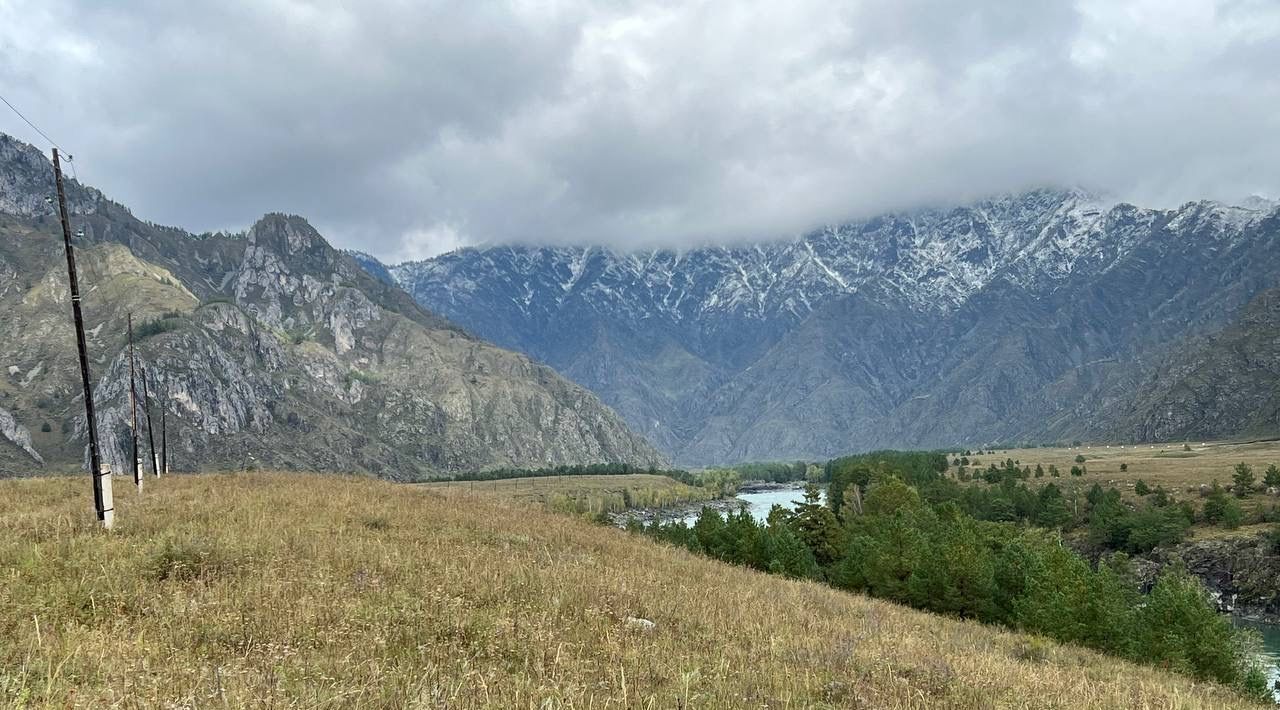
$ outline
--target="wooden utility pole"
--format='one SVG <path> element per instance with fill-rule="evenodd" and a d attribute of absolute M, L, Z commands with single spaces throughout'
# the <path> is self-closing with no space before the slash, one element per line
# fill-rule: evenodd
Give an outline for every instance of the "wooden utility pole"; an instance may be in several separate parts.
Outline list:
<path fill-rule="evenodd" d="M 136 488 L 140 493 L 143 487 L 142 472 L 140 464 L 139 450 L 136 384 L 132 321 L 132 314 L 129 312 L 127 321 L 128 327 L 128 345 L 130 380 L 129 384 L 131 420 L 131 468 Z"/>
<path fill-rule="evenodd" d="M 162 428 L 161 435 L 161 469 L 164 474 L 169 474 L 169 469 L 167 451 L 167 388 L 162 395 L 161 416 Z"/>
<path fill-rule="evenodd" d="M 96 515 L 104 528 L 111 529 L 114 518 L 114 510 L 112 498 L 110 472 L 102 466 L 100 457 L 85 334 L 83 323 L 80 295 L 69 221 L 58 149 L 54 148 L 52 152 L 55 177 L 68 271 L 69 285 L 77 342 L 89 441 L 90 465 Z"/>
<path fill-rule="evenodd" d="M 154 476 L 158 478 L 160 475 L 160 466 L 155 445 L 154 434 L 150 408 L 150 401 L 147 380 L 147 372 L 144 364 L 141 369 L 143 411 L 145 416 L 148 436 L 149 450 L 151 458 Z"/>

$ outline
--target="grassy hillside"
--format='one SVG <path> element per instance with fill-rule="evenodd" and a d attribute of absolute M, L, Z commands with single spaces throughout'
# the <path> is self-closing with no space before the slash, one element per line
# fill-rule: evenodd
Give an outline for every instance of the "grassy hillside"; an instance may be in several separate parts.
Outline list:
<path fill-rule="evenodd" d="M 163 707 L 634 707 L 638 708 L 967 707 L 1242 707 L 1239 697 L 1220 688 L 1016 634 L 924 614 L 828 588 L 730 567 L 634 536 L 491 496 L 470 497 L 365 479 L 291 474 L 232 474 L 150 480 L 142 498 L 119 486 L 117 530 L 102 534 L 91 523 L 88 481 L 78 478 L 0 480 L 0 705 Z M 647 630 L 631 616 L 655 622 Z"/>

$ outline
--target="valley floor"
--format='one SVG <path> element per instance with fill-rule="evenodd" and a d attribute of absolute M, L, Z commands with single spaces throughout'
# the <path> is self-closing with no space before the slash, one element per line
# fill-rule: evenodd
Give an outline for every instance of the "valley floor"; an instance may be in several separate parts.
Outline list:
<path fill-rule="evenodd" d="M 779 708 L 830 707 L 924 708 L 1242 707 L 1239 697 L 1224 689 L 1068 647 L 717 563 L 613 529 L 490 496 L 471 497 L 366 479 L 298 474 L 230 474 L 150 479 L 142 496 L 119 484 L 117 530 L 102 533 L 93 526 L 88 481 L 77 476 L 0 482 L 0 705 L 44 707 L 226 707 Z"/>
<path fill-rule="evenodd" d="M 1035 488 L 1052 482 L 1070 496 L 1078 492 L 1082 494 L 1095 484 L 1117 488 L 1131 503 L 1141 500 L 1134 490 L 1138 481 L 1143 481 L 1152 489 L 1164 487 L 1175 500 L 1190 500 L 1201 504 L 1201 487 L 1211 487 L 1214 482 L 1226 487 L 1232 483 L 1233 468 L 1238 464 L 1246 463 L 1253 469 L 1260 489 L 1266 467 L 1272 464 L 1280 465 L 1280 439 L 1251 441 L 1169 442 L 1156 444 L 1118 445 L 1084 445 L 1076 447 L 1052 447 L 1021 449 L 995 449 L 978 453 L 969 451 L 970 472 L 979 474 L 992 463 L 1000 467 L 1007 460 L 1014 460 L 1019 467 L 1056 466 L 1060 473 L 1059 477 L 1030 478 L 1025 483 Z M 1280 497 L 1260 490 L 1238 501 L 1248 514 L 1280 505 Z M 1225 535 L 1217 528 L 1198 528 L 1193 535 L 1197 538 Z M 1258 529 L 1244 528 L 1225 534 L 1239 536 L 1254 534 Z M 1069 476 L 1072 466 L 1082 466 L 1087 474 L 1079 477 Z M 953 465 L 948 474 L 955 476 L 959 468 Z M 953 461 L 960 455 L 952 451 Z"/>

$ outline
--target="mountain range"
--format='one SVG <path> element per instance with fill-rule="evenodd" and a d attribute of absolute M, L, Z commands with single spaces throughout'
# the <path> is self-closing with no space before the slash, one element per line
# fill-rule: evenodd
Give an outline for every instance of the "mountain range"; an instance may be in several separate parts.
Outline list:
<path fill-rule="evenodd" d="M 131 458 L 127 318 L 132 314 L 157 436 L 163 410 L 172 466 L 188 470 L 271 467 L 371 473 L 393 479 L 416 479 L 498 466 L 540 466 L 616 462 L 642 466 L 662 465 L 666 459 L 590 392 L 526 356 L 495 347 L 422 307 L 400 289 L 370 276 L 349 255 L 335 249 L 300 216 L 268 214 L 242 234 L 195 234 L 142 221 L 95 190 L 68 179 L 68 198 L 76 244 L 103 460 L 122 472 Z M 87 441 L 59 219 L 47 198 L 54 193 L 52 165 L 37 149 L 0 134 L 0 473 L 17 474 L 81 467 L 87 458 Z"/>
<path fill-rule="evenodd" d="M 819 229 L 798 238 L 738 246 L 625 251 L 599 247 L 495 246 L 462 249 L 427 260 L 387 266 L 364 254 L 353 254 L 372 275 L 406 289 L 421 305 L 501 346 L 523 351 L 593 391 L 676 462 L 693 465 L 769 459 L 816 458 L 883 447 L 914 448 L 1072 440 L 1141 441 L 1280 433 L 1280 373 L 1273 289 L 1280 281 L 1280 204 L 1255 197 L 1238 206 L 1200 200 L 1167 211 L 1111 201 L 1079 189 L 1038 189 L 961 206 L 896 213 Z"/>
<path fill-rule="evenodd" d="M 77 238 L 105 459 L 124 468 L 129 431 L 125 318 L 133 313 L 147 385 L 170 427 L 171 458 L 180 469 L 268 466 L 353 471 L 410 479 L 491 467 L 607 462 L 708 465 L 750 460 L 815 459 L 883 447 L 920 448 L 1087 440 L 1117 442 L 1280 434 L 1280 204 L 1256 198 L 1235 206 L 1202 200 L 1173 209 L 1147 209 L 1074 189 L 1038 189 L 954 207 L 922 209 L 824 227 L 795 238 L 728 246 L 649 250 L 512 245 L 465 248 L 429 260 L 387 265 L 364 253 L 337 251 L 301 217 L 271 213 L 241 234 L 197 234 L 145 222 L 92 188 L 67 181 Z M 52 166 L 38 150 L 0 134 L 0 471 L 19 473 L 83 463 L 85 443 L 58 221 L 50 204 Z"/>

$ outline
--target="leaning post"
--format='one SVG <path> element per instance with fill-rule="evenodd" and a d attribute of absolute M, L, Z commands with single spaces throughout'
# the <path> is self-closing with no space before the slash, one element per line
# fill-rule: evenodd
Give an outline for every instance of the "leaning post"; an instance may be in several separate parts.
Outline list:
<path fill-rule="evenodd" d="M 58 150 L 54 148 L 52 153 L 55 178 L 68 272 L 69 284 L 85 407 L 89 442 L 90 470 L 93 487 L 95 510 L 98 518 L 104 529 L 111 529 L 114 519 L 110 468 L 101 464 L 85 335 L 75 259 Z"/>

